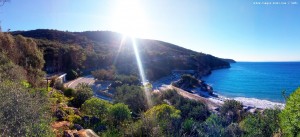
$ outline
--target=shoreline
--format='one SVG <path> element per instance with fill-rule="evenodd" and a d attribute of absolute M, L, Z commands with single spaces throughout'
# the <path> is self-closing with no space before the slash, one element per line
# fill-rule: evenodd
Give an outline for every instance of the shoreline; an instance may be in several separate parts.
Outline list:
<path fill-rule="evenodd" d="M 286 106 L 285 105 L 284 103 L 276 102 L 271 101 L 262 99 L 255 98 L 239 97 L 228 97 L 218 94 L 216 94 L 213 90 L 213 95 L 208 95 L 210 94 L 206 91 L 204 91 L 199 88 L 194 88 L 196 89 L 192 89 L 191 92 L 186 91 L 182 89 L 181 90 L 190 94 L 204 98 L 211 102 L 215 104 L 222 104 L 227 100 L 234 100 L 238 101 L 242 103 L 244 108 L 249 110 L 252 109 L 273 109 L 277 108 L 282 109 Z M 170 86 L 172 82 L 177 80 L 181 78 L 180 77 L 179 75 L 170 75 L 165 77 L 164 77 L 152 83 L 154 88 L 153 90 L 157 89 L 161 89 L 160 88 L 168 85 Z"/>
<path fill-rule="evenodd" d="M 267 100 L 255 98 L 239 97 L 226 97 L 219 94 L 213 93 L 213 95 L 209 95 L 208 92 L 204 91 L 203 91 L 200 89 L 196 88 L 194 91 L 193 89 L 194 93 L 192 94 L 197 94 L 202 97 L 206 98 L 211 101 L 222 104 L 227 100 L 235 100 L 240 102 L 244 105 L 243 106 L 249 109 L 255 108 L 258 109 L 276 109 L 274 108 L 282 109 L 286 106 L 285 105 L 284 103 L 275 102 Z"/>

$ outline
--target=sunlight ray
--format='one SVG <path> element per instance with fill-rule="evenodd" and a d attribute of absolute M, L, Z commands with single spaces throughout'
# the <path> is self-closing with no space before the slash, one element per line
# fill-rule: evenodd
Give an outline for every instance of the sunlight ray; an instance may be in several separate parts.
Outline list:
<path fill-rule="evenodd" d="M 150 95 L 151 89 L 148 85 L 149 83 L 146 78 L 143 66 L 139 52 L 139 50 L 137 46 L 136 41 L 134 38 L 131 38 L 132 44 L 134 51 L 138 67 L 139 72 L 143 86 L 144 91 L 147 101 L 149 107 L 153 106 L 152 105 L 151 94 Z"/>

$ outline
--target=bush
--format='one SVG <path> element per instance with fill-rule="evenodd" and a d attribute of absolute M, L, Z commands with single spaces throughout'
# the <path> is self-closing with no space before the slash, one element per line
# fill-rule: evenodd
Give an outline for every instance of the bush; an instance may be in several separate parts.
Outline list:
<path fill-rule="evenodd" d="M 52 92 L 50 98 L 53 102 L 51 102 L 56 104 L 57 103 L 62 103 L 67 104 L 67 103 L 69 100 L 69 98 L 68 98 L 58 91 L 57 92 L 56 90 Z"/>
<path fill-rule="evenodd" d="M 93 92 L 89 85 L 84 83 L 81 83 L 77 85 L 76 88 L 75 96 L 73 100 L 71 101 L 72 105 L 78 108 L 81 107 L 82 104 L 87 100 L 93 96 Z"/>
<path fill-rule="evenodd" d="M 109 110 L 109 114 L 111 119 L 110 119 L 112 123 L 114 126 L 119 125 L 123 122 L 130 119 L 131 118 L 130 114 L 131 116 L 130 108 L 129 110 L 128 106 L 122 103 L 120 103 L 113 105 Z"/>
<path fill-rule="evenodd" d="M 166 104 L 162 104 L 162 105 L 155 106 L 144 113 L 145 121 L 152 123 L 156 123 L 158 124 L 158 128 L 161 132 L 165 134 L 170 135 L 175 132 L 179 132 L 177 131 L 176 130 L 176 124 L 175 126 L 176 121 L 180 119 L 180 110 L 178 110 L 174 107 Z M 155 130 L 156 127 L 152 127 L 152 129 L 150 130 Z"/>
<path fill-rule="evenodd" d="M 0 125 L 1 136 L 51 136 L 53 135 L 51 131 L 49 126 L 51 121 L 50 116 L 50 112 L 48 112 L 50 105 L 49 107 L 48 101 L 45 96 L 39 92 L 29 93 L 28 90 L 21 86 L 22 85 L 18 83 L 6 82 L 8 81 L 0 83 Z"/>
<path fill-rule="evenodd" d="M 131 75 L 130 76 L 124 75 L 117 75 L 115 79 L 116 81 L 120 81 L 124 84 L 133 85 L 138 85 L 140 82 L 138 78 L 138 77 Z"/>
<path fill-rule="evenodd" d="M 134 114 L 139 114 L 139 113 L 144 111 L 147 110 L 148 107 L 147 100 L 145 96 L 145 94 L 141 87 L 137 86 L 132 86 L 124 85 L 122 86 L 121 86 L 116 89 L 116 94 L 115 92 L 114 98 L 117 102 L 121 102 L 127 104 L 131 110 L 132 110 Z"/>
<path fill-rule="evenodd" d="M 203 124 L 202 122 L 202 126 L 200 131 L 200 135 L 203 136 L 213 136 L 211 137 L 218 136 L 224 136 L 224 129 L 225 131 L 224 126 L 225 126 L 224 122 L 222 118 L 214 114 L 212 114 L 211 116 L 210 114 L 210 118 L 209 116 Z"/>
<path fill-rule="evenodd" d="M 91 72 L 94 77 L 99 80 L 114 80 L 115 78 L 115 73 L 114 69 L 107 70 L 103 69 L 99 69 L 101 70 L 96 70 Z"/>
<path fill-rule="evenodd" d="M 76 94 L 76 90 L 75 90 L 71 88 L 68 88 L 63 91 L 65 96 L 70 97 L 74 97 Z"/>
<path fill-rule="evenodd" d="M 280 112 L 280 110 L 276 109 L 275 110 L 269 109 L 265 109 L 262 115 L 260 112 L 259 114 L 251 115 L 247 116 L 240 124 L 241 129 L 243 130 L 246 136 L 274 136 L 276 132 L 279 132 L 279 118 L 278 116 Z"/>
<path fill-rule="evenodd" d="M 300 134 L 300 106 L 299 108 L 300 100 L 300 89 L 299 87 L 296 91 L 291 94 L 286 103 L 285 109 L 280 113 L 280 125 L 283 130 L 283 133 L 287 135 L 288 136 L 299 136 Z"/>
<path fill-rule="evenodd" d="M 243 115 L 242 108 L 243 110 L 243 106 L 242 103 L 234 100 L 226 100 L 222 106 L 221 105 L 220 111 L 221 115 L 225 117 L 228 121 L 228 123 L 235 122 L 237 122 L 241 120 Z"/>
<path fill-rule="evenodd" d="M 176 92 L 178 91 L 172 90 L 164 90 L 166 91 L 161 91 L 161 95 L 155 100 L 167 100 L 174 106 L 181 111 L 181 115 L 183 119 L 192 118 L 196 121 L 201 122 L 205 121 L 210 114 L 210 113 L 207 107 L 204 103 L 197 101 L 188 99 L 183 97 Z"/>
<path fill-rule="evenodd" d="M 85 115 L 94 116 L 95 116 L 101 119 L 102 120 L 103 120 L 108 117 L 108 113 L 109 109 L 112 105 L 108 102 L 94 97 L 90 99 L 85 101 L 83 105 L 81 106 L 81 110 Z"/>

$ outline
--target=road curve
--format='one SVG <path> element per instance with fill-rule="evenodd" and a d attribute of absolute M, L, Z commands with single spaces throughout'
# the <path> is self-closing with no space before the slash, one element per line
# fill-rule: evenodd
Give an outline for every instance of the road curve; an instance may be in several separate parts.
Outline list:
<path fill-rule="evenodd" d="M 76 86 L 80 83 L 85 83 L 91 85 L 93 85 L 95 82 L 95 80 L 92 75 L 90 75 L 86 76 L 80 77 L 74 80 L 68 82 L 63 85 L 68 88 L 74 88 L 74 90 Z"/>

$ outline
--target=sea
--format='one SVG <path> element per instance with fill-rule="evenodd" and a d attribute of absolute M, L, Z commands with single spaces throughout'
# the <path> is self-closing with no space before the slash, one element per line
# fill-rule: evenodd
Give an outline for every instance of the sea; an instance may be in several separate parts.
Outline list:
<path fill-rule="evenodd" d="M 274 102 L 284 103 L 286 101 L 285 96 L 287 97 L 299 87 L 300 87 L 300 62 L 238 62 L 236 63 L 232 63 L 230 68 L 224 69 L 215 70 L 209 75 L 202 78 L 208 84 L 212 86 L 216 94 L 227 97 L 232 98 L 246 98 L 262 100 L 266 100 Z M 285 94 L 282 94 L 284 90 Z"/>

